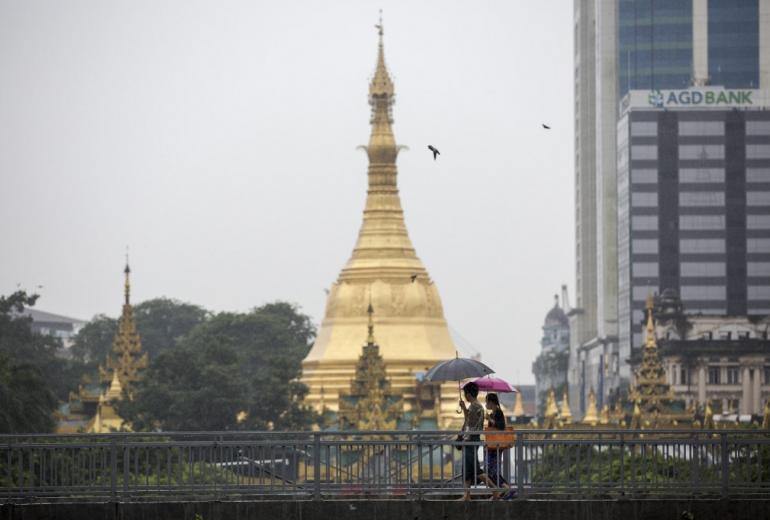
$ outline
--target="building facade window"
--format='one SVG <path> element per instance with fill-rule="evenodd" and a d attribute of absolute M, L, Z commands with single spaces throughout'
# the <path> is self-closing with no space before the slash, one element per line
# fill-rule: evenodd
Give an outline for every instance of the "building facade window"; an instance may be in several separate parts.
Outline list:
<path fill-rule="evenodd" d="M 656 169 L 634 169 L 631 173 L 631 180 L 632 184 L 653 184 L 657 183 L 658 179 L 658 173 Z"/>
<path fill-rule="evenodd" d="M 746 216 L 747 218 L 747 229 L 770 229 L 770 214 L 762 214 L 758 215 L 750 214 Z"/>
<path fill-rule="evenodd" d="M 690 372 L 688 368 L 682 367 L 680 370 L 680 383 L 678 384 L 685 385 L 689 385 L 690 383 Z"/>
<path fill-rule="evenodd" d="M 712 85 L 720 85 L 726 88 L 759 88 L 759 3 L 763 0 L 709 0 L 707 17 L 708 73 Z"/>
<path fill-rule="evenodd" d="M 679 171 L 679 183 L 723 183 L 725 180 L 725 170 L 722 168 L 681 168 Z"/>
<path fill-rule="evenodd" d="M 682 277 L 726 277 L 726 266 L 725 262 L 682 262 L 680 268 Z"/>
<path fill-rule="evenodd" d="M 727 367 L 727 384 L 735 385 L 740 383 L 739 378 L 740 371 L 738 367 Z"/>
<path fill-rule="evenodd" d="M 770 159 L 770 144 L 746 144 L 746 159 Z"/>
<path fill-rule="evenodd" d="M 708 369 L 708 378 L 707 383 L 713 385 L 720 385 L 720 376 L 721 368 L 717 366 L 718 367 L 713 367 L 709 366 Z"/>
<path fill-rule="evenodd" d="M 658 230 L 658 217 L 655 215 L 633 215 L 632 218 L 632 230 Z"/>
<path fill-rule="evenodd" d="M 725 253 L 725 239 L 680 239 L 680 253 L 687 253 L 696 254 L 701 253 Z"/>
<path fill-rule="evenodd" d="M 746 195 L 746 204 L 749 206 L 770 206 L 770 191 L 749 191 Z"/>
<path fill-rule="evenodd" d="M 747 289 L 748 291 L 748 299 L 753 300 L 770 300 L 770 285 L 756 285 L 758 286 L 749 285 Z"/>
<path fill-rule="evenodd" d="M 631 199 L 631 203 L 633 207 L 656 207 L 658 204 L 658 194 L 655 192 L 638 192 L 636 193 L 632 193 Z"/>
<path fill-rule="evenodd" d="M 725 215 L 680 215 L 679 222 L 679 228 L 683 230 L 723 230 L 725 227 Z"/>
<path fill-rule="evenodd" d="M 657 145 L 631 145 L 631 160 L 657 160 L 658 156 L 658 149 Z"/>
<path fill-rule="evenodd" d="M 635 137 L 656 136 L 657 134 L 657 121 L 635 121 L 631 123 L 631 136 Z"/>
<path fill-rule="evenodd" d="M 725 153 L 724 145 L 679 145 L 679 160 L 719 160 L 724 159 Z"/>
<path fill-rule="evenodd" d="M 678 134 L 684 136 L 719 136 L 724 135 L 724 131 L 725 125 L 723 121 L 679 121 L 678 126 Z"/>
<path fill-rule="evenodd" d="M 746 178 L 747 182 L 762 183 L 770 182 L 770 168 L 746 168 Z"/>
<path fill-rule="evenodd" d="M 726 286 L 700 286 L 681 286 L 681 296 L 683 300 L 699 300 L 703 301 L 726 300 Z"/>
<path fill-rule="evenodd" d="M 633 239 L 632 242 L 632 253 L 637 254 L 658 254 L 658 239 Z"/>
<path fill-rule="evenodd" d="M 762 277 L 766 276 L 770 277 L 770 261 L 765 262 L 747 262 L 747 276 Z"/>
<path fill-rule="evenodd" d="M 679 205 L 683 207 L 723 206 L 725 203 L 725 199 L 724 192 L 720 191 L 716 192 L 679 192 Z"/>
<path fill-rule="evenodd" d="M 659 273 L 659 264 L 656 262 L 634 262 L 632 265 L 632 277 L 658 277 Z"/>
<path fill-rule="evenodd" d="M 770 253 L 770 239 L 762 238 L 749 238 L 747 241 L 747 253 Z"/>
<path fill-rule="evenodd" d="M 746 135 L 770 135 L 770 121 L 764 120 L 746 120 Z"/>

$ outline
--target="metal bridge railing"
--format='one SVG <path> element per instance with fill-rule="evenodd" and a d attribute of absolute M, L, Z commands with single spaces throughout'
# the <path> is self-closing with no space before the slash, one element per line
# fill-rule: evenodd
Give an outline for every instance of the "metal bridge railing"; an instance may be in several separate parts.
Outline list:
<path fill-rule="evenodd" d="M 224 432 L 82 435 L 0 435 L 0 502 L 46 499 L 91 500 L 238 499 L 268 497 L 294 499 L 360 498 L 426 499 L 458 497 L 468 479 L 475 494 L 499 493 L 516 498 L 548 496 L 579 497 L 646 497 L 657 496 L 770 497 L 770 434 L 765 431 L 653 431 L 605 430 L 598 432 L 579 430 L 530 430 L 517 432 L 510 446 L 492 447 L 484 441 L 472 442 L 457 441 L 455 432 Z M 490 450 L 499 456 L 499 470 L 495 476 L 487 460 Z M 465 456 L 477 463 L 463 463 Z"/>

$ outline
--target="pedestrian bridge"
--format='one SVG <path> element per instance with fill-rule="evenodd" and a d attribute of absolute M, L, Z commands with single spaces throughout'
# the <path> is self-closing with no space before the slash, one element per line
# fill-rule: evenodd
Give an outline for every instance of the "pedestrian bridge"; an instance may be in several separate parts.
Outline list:
<path fill-rule="evenodd" d="M 539 517 L 562 518 L 553 504 L 572 504 L 566 510 L 580 516 L 590 515 L 594 504 L 611 504 L 619 515 L 628 507 L 683 507 L 693 502 L 742 503 L 766 506 L 770 497 L 770 432 L 759 430 L 638 430 L 526 430 L 496 441 L 460 442 L 451 432 L 205 432 L 44 435 L 0 435 L 0 500 L 3 504 L 1 518 L 43 518 L 57 510 L 57 518 L 67 518 L 68 507 L 81 513 L 90 507 L 98 517 L 120 514 L 120 518 L 153 518 L 146 508 L 157 510 L 160 518 L 252 518 L 284 511 L 278 518 L 314 518 L 314 513 L 349 518 L 388 518 L 392 516 L 415 518 L 462 518 L 468 507 L 481 508 L 497 518 Z M 499 480 L 473 486 L 474 499 L 490 498 L 492 491 L 508 492 L 509 501 L 448 504 L 463 494 L 465 477 L 480 482 L 485 452 L 493 449 L 501 457 Z M 478 468 L 463 468 L 462 448 L 476 450 L 479 462 Z M 706 507 L 703 514 L 716 514 L 720 507 Z"/>

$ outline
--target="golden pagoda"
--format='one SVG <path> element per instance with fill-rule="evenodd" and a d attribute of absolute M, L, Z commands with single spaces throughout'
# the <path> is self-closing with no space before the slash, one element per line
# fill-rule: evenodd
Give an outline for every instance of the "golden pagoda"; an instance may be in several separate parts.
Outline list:
<path fill-rule="evenodd" d="M 561 404 L 560 412 L 560 416 L 564 423 L 568 424 L 572 422 L 572 416 L 568 400 L 568 394 L 566 386 L 563 393 L 563 398 Z"/>
<path fill-rule="evenodd" d="M 375 74 L 369 86 L 369 103 L 371 107 L 371 133 L 368 146 L 363 147 L 368 155 L 368 188 L 362 223 L 352 255 L 329 290 L 324 316 L 315 343 L 302 364 L 302 381 L 310 389 L 304 401 L 321 412 L 322 388 L 324 405 L 332 413 L 338 413 L 340 393 L 346 390 L 355 372 L 360 350 L 359 344 L 360 332 L 367 323 L 367 302 L 372 304 L 378 311 L 377 324 L 382 356 L 387 366 L 387 376 L 394 392 L 409 402 L 414 401 L 417 375 L 436 363 L 456 357 L 456 349 L 448 330 L 438 290 L 416 253 L 408 235 L 398 191 L 396 159 L 401 147 L 397 146 L 392 129 L 393 120 L 394 86 L 385 64 L 382 24 L 380 20 L 378 54 Z M 457 395 L 449 383 L 439 395 L 436 412 L 438 427 L 444 428 L 459 422 L 462 418 L 456 414 Z"/>
<path fill-rule="evenodd" d="M 138 333 L 133 313 L 133 308 L 130 303 L 130 268 L 127 261 L 124 271 L 125 276 L 124 289 L 124 302 L 118 324 L 118 330 L 113 341 L 112 351 L 113 355 L 107 355 L 106 366 L 99 366 L 100 379 L 104 383 L 109 383 L 112 379 L 113 373 L 117 372 L 122 387 L 128 388 L 138 379 L 140 370 L 145 369 L 148 365 L 148 354 L 142 352 L 141 339 Z"/>
<path fill-rule="evenodd" d="M 362 430 L 392 430 L 396 428 L 398 420 L 403 414 L 403 401 L 391 392 L 390 383 L 386 374 L 386 368 L 382 358 L 379 353 L 379 347 L 374 338 L 373 309 L 369 304 L 368 311 L 369 317 L 367 341 L 363 348 L 357 365 L 355 378 L 351 382 L 349 394 L 340 396 L 339 405 L 339 422 L 341 429 Z"/>
<path fill-rule="evenodd" d="M 583 423 L 591 425 L 595 425 L 599 420 L 597 406 L 597 402 L 596 395 L 594 391 L 593 387 L 590 388 L 588 399 L 588 403 L 586 411 L 582 420 Z"/>
<path fill-rule="evenodd" d="M 653 299 L 651 295 L 647 297 L 647 319 L 645 345 L 643 349 L 641 364 L 635 372 L 635 381 L 629 392 L 629 401 L 638 404 L 643 415 L 649 415 L 667 413 L 667 406 L 673 399 L 670 387 L 666 382 L 665 369 L 659 357 L 658 353 L 653 316 Z"/>

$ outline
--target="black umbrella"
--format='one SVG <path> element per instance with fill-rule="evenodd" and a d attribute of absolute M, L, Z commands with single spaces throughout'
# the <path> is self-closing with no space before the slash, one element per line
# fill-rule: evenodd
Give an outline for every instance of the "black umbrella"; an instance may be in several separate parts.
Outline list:
<path fill-rule="evenodd" d="M 472 359 L 455 357 L 457 358 L 440 362 L 427 371 L 424 379 L 431 382 L 458 381 L 458 393 L 460 390 L 460 381 L 467 378 L 479 377 L 494 373 L 494 371 L 484 364 L 479 361 Z"/>

